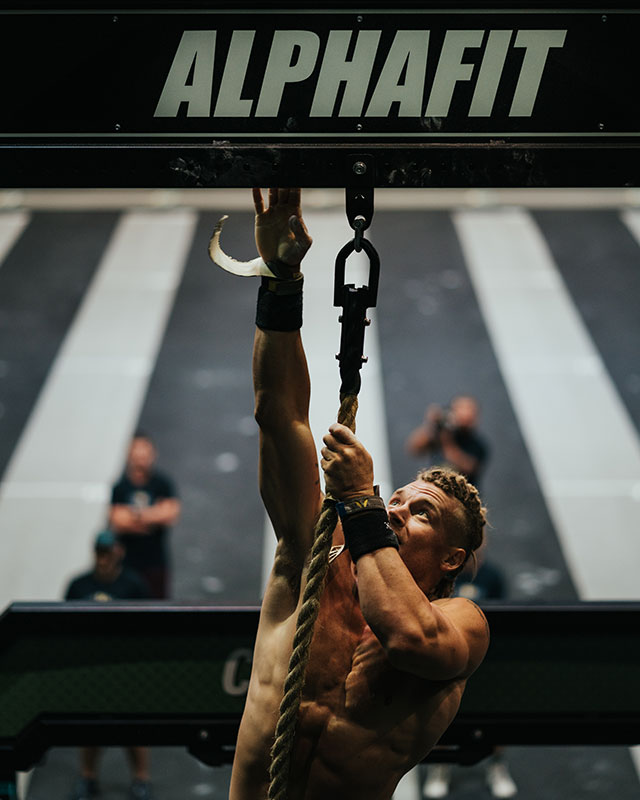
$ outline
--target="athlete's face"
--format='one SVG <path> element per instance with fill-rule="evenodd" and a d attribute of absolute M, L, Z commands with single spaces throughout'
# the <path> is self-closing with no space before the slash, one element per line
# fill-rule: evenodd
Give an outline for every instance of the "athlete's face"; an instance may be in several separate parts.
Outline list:
<path fill-rule="evenodd" d="M 464 549 L 454 545 L 459 524 L 456 512 L 460 503 L 430 482 L 416 481 L 397 490 L 391 497 L 387 507 L 391 527 L 398 537 L 400 544 L 400 555 L 416 581 L 424 591 L 430 590 L 447 570 L 454 569 L 462 563 L 466 554 Z"/>

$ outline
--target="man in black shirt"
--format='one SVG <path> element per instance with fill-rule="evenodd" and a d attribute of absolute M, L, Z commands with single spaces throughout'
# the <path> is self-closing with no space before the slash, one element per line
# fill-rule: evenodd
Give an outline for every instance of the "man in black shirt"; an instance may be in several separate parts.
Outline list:
<path fill-rule="evenodd" d="M 65 600 L 104 602 L 115 600 L 143 600 L 151 597 L 149 588 L 143 579 L 135 572 L 123 564 L 124 549 L 111 530 L 104 530 L 97 535 L 94 545 L 94 564 L 91 570 L 78 576 L 70 582 L 65 593 Z M 97 774 L 100 749 L 96 747 L 82 747 L 81 752 L 81 774 L 71 795 L 71 800 L 87 800 L 98 796 Z M 153 800 L 149 778 L 149 752 L 147 747 L 129 747 L 127 750 L 132 767 L 133 779 L 130 792 L 130 800 Z"/>
<path fill-rule="evenodd" d="M 126 550 L 125 564 L 143 576 L 149 585 L 154 599 L 166 599 L 169 595 L 168 529 L 177 521 L 180 511 L 180 505 L 173 482 L 170 478 L 155 468 L 157 454 L 154 444 L 148 436 L 142 433 L 135 433 L 129 449 L 125 471 L 112 490 L 109 525 L 118 535 Z"/>

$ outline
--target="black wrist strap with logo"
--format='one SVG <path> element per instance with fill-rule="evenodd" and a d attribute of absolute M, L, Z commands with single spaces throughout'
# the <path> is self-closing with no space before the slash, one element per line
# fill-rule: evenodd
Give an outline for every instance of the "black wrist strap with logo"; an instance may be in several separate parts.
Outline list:
<path fill-rule="evenodd" d="M 354 562 L 367 553 L 380 549 L 388 547 L 399 549 L 399 543 L 396 535 L 392 530 L 389 524 L 385 503 L 379 496 L 357 498 L 336 504 L 336 509 L 341 520 L 346 545 Z"/>

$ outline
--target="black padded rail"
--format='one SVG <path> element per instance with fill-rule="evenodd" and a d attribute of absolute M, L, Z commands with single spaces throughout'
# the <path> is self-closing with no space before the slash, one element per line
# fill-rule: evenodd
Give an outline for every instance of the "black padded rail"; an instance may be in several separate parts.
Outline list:
<path fill-rule="evenodd" d="M 183 746 L 209 764 L 230 762 L 245 698 L 259 609 L 137 603 L 90 604 L 80 603 L 15 603 L 0 617 L 0 769 L 29 769 L 52 746 L 149 744 Z M 640 743 L 640 638 L 640 603 L 622 604 L 587 603 L 573 606 L 486 606 L 492 642 L 484 664 L 469 681 L 458 716 L 445 734 L 434 758 L 475 761 L 496 744 L 601 744 L 632 745 Z"/>

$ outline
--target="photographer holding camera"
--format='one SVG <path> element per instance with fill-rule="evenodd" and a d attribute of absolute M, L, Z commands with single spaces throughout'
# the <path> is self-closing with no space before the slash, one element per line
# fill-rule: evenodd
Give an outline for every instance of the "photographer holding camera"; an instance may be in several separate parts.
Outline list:
<path fill-rule="evenodd" d="M 445 462 L 461 473 L 477 487 L 478 483 L 489 456 L 489 447 L 476 428 L 479 416 L 479 407 L 475 398 L 469 395 L 459 395 L 453 398 L 448 409 L 432 403 L 427 409 L 423 424 L 413 431 L 407 439 L 406 446 L 409 453 L 415 456 L 430 455 L 434 462 Z"/>

